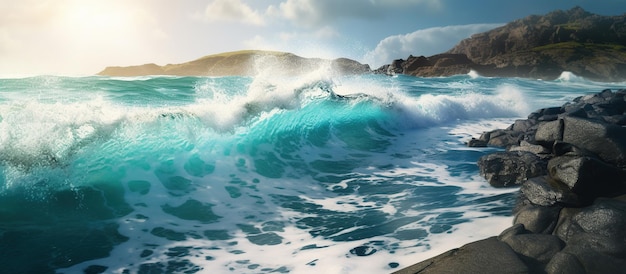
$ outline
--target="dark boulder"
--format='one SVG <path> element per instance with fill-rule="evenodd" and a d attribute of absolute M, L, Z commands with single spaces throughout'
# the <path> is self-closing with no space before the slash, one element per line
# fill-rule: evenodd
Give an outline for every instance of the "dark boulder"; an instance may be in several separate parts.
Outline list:
<path fill-rule="evenodd" d="M 564 110 L 560 107 L 549 107 L 551 108 L 546 108 L 540 109 L 528 115 L 528 120 L 541 121 L 549 121 L 556 120 L 558 116 L 559 113 L 560 115 L 563 111 Z"/>
<path fill-rule="evenodd" d="M 546 264 L 550 261 L 555 254 L 562 250 L 565 245 L 564 242 L 554 235 L 548 234 L 535 234 L 525 230 L 523 225 L 517 224 L 501 233 L 498 237 L 499 240 L 509 245 L 522 259 L 529 266 L 536 270 L 540 270 L 544 268 Z"/>
<path fill-rule="evenodd" d="M 406 60 L 401 59 L 397 59 L 393 61 L 387 68 L 386 74 L 391 75 L 397 74 L 401 74 L 403 72 L 403 68 L 402 66 L 405 61 Z"/>
<path fill-rule="evenodd" d="M 584 232 L 580 226 L 573 222 L 573 217 L 580 212 L 581 208 L 563 208 L 560 213 L 556 228 L 552 233 L 562 240 L 567 243 L 571 236 Z"/>
<path fill-rule="evenodd" d="M 506 148 L 519 145 L 521 141 L 534 139 L 534 122 L 529 122 L 528 124 L 521 122 L 517 122 L 517 126 L 515 123 L 506 129 L 498 129 L 482 133 L 478 139 L 473 138 L 468 142 L 468 146 L 473 147 L 480 147 L 489 146 Z M 529 132 L 533 132 L 530 135 Z"/>
<path fill-rule="evenodd" d="M 568 143 L 589 151 L 598 155 L 603 161 L 620 166 L 626 166 L 626 128 L 619 126 L 605 123 L 595 120 L 572 117 L 563 117 L 563 130 L 562 141 Z"/>
<path fill-rule="evenodd" d="M 540 234 L 552 234 L 553 231 L 557 224 L 560 211 L 563 208 L 559 206 L 552 206 L 548 207 L 535 205 L 530 203 L 518 207 L 515 211 L 513 225 L 522 224 L 529 232 Z"/>
<path fill-rule="evenodd" d="M 486 239 L 470 243 L 459 248 L 451 250 L 432 258 L 393 273 L 398 274 L 421 273 L 419 274 L 438 273 L 522 273 L 529 273 L 527 266 L 520 260 L 516 254 L 507 244 L 500 241 L 495 237 L 491 237 Z"/>
<path fill-rule="evenodd" d="M 501 233 L 497 240 L 489 239 L 472 243 L 410 267 L 413 271 L 397 273 L 505 273 L 513 269 L 522 273 L 626 273 L 626 127 L 620 126 L 626 123 L 626 90 L 616 91 L 606 90 L 599 93 L 580 97 L 562 107 L 541 109 L 531 114 L 527 120 L 518 120 L 506 129 L 495 130 L 484 133 L 468 145 L 496 146 L 507 147 L 507 152 L 498 152 L 483 156 L 478 161 L 479 171 L 491 185 L 501 187 L 521 184 L 512 227 Z M 479 246 L 482 251 L 493 249 L 503 253 L 485 262 L 484 254 L 479 256 L 472 252 Z M 496 268 L 492 267 L 502 262 L 504 267 Z M 526 269 L 516 266 L 521 262 Z M 518 258 L 509 255 L 512 251 Z M 509 248 L 502 248 L 501 243 Z"/>
<path fill-rule="evenodd" d="M 586 274 L 584 267 L 581 263 L 576 256 L 569 253 L 563 252 L 558 252 L 547 265 L 545 268 L 545 272 L 549 274 Z"/>
<path fill-rule="evenodd" d="M 547 174 L 547 162 L 533 153 L 521 151 L 515 151 L 511 152 L 498 152 L 481 157 L 478 161 L 478 165 L 481 175 L 486 178 L 490 185 L 497 187 L 504 187 L 518 185 L 530 178 Z"/>
<path fill-rule="evenodd" d="M 470 147 L 487 147 L 488 145 L 488 141 L 483 140 L 479 139 L 473 138 L 467 142 L 467 146 Z"/>
<path fill-rule="evenodd" d="M 626 216 L 626 196 L 621 196 L 617 198 L 598 198 L 593 205 L 582 208 L 566 208 L 562 210 L 554 234 L 567 243 L 569 250 L 575 250 L 575 246 L 582 246 L 586 249 L 621 258 L 626 258 Z"/>
<path fill-rule="evenodd" d="M 489 146 L 506 148 L 511 146 L 518 145 L 524 138 L 523 132 L 519 131 L 515 131 L 510 129 L 501 130 L 499 129 L 490 132 L 488 140 L 488 144 Z"/>
<path fill-rule="evenodd" d="M 586 246 L 578 247 L 580 246 L 575 246 L 571 247 L 567 246 L 563 251 L 565 253 L 569 253 L 577 257 L 578 261 L 582 265 L 584 270 L 588 273 L 625 273 L 626 267 L 626 260 L 619 258 L 611 256 L 598 252 L 592 251 L 588 251 Z"/>
<path fill-rule="evenodd" d="M 613 93 L 609 88 L 599 93 L 578 97 L 571 102 L 567 103 L 562 107 L 565 113 L 569 116 L 599 120 L 606 120 L 607 117 L 623 115 L 626 110 L 626 101 L 624 101 L 624 94 L 620 92 Z"/>
<path fill-rule="evenodd" d="M 523 183 L 520 190 L 530 202 L 536 205 L 543 206 L 552 206 L 556 205 L 571 206 L 581 206 L 578 196 L 574 193 L 565 185 L 559 182 L 553 180 L 548 176 L 541 176 L 532 178 Z"/>
<path fill-rule="evenodd" d="M 539 123 L 537 129 L 535 133 L 535 141 L 542 144 L 546 145 L 550 145 L 554 144 L 554 142 L 558 141 L 562 141 L 563 137 L 563 120 L 553 120 L 555 121 L 543 122 Z"/>
<path fill-rule="evenodd" d="M 619 244 L 620 246 L 611 252 L 626 258 L 626 202 L 619 199 L 602 198 L 598 198 L 593 205 L 583 209 L 573 217 L 573 222 L 579 225 L 585 232 L 607 237 L 610 242 Z"/>
<path fill-rule="evenodd" d="M 521 141 L 519 145 L 515 145 L 508 148 L 507 151 L 511 152 L 520 151 L 529 152 L 534 154 L 543 159 L 551 157 L 551 150 L 547 148 L 544 146 L 533 144 L 526 141 Z"/>
<path fill-rule="evenodd" d="M 588 273 L 625 273 L 626 267 L 626 259 L 623 255 L 611 254 L 609 250 L 614 249 L 618 245 L 601 236 L 588 233 L 582 233 L 577 235 L 570 240 L 562 251 L 564 253 L 570 254 L 576 257 L 577 261 L 581 264 L 583 269 Z M 620 244 L 623 246 L 623 242 Z"/>
<path fill-rule="evenodd" d="M 554 143 L 552 147 L 552 151 L 555 157 L 560 156 L 579 156 L 592 157 L 596 157 L 596 155 L 595 154 L 591 152 L 576 146 L 572 144 L 559 141 L 558 141 Z"/>
<path fill-rule="evenodd" d="M 553 179 L 563 183 L 567 186 L 582 199 L 592 201 L 597 197 L 602 196 L 609 196 L 624 190 L 625 186 L 624 182 L 626 178 L 626 174 L 623 170 L 607 164 L 595 158 L 590 157 L 564 156 L 559 156 L 551 159 L 548 163 L 549 174 Z"/>

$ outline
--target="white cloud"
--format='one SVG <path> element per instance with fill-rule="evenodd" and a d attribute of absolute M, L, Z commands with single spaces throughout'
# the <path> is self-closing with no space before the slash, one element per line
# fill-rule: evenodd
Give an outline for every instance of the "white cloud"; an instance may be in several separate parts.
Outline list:
<path fill-rule="evenodd" d="M 265 23 L 262 16 L 260 15 L 258 11 L 253 10 L 250 6 L 238 0 L 215 0 L 208 4 L 205 10 L 205 18 L 211 21 L 225 21 L 238 22 L 255 25 L 264 25 Z"/>
<path fill-rule="evenodd" d="M 369 64 L 374 68 L 390 63 L 393 59 L 405 58 L 411 55 L 417 56 L 420 55 L 428 56 L 444 52 L 450 49 L 463 39 L 470 37 L 473 34 L 483 32 L 500 26 L 503 24 L 472 24 L 468 25 L 461 25 L 441 27 L 437 27 L 419 30 L 408 34 L 390 36 L 380 41 L 374 50 L 367 52 L 362 61 Z"/>
<path fill-rule="evenodd" d="M 347 17 L 369 19 L 381 17 L 395 10 L 401 9 L 413 6 L 422 6 L 426 7 L 430 10 L 435 10 L 441 8 L 440 0 L 371 0 L 367 1 L 359 0 L 344 0 L 340 1 L 334 0 L 287 0 L 275 6 L 270 6 L 266 12 L 269 15 L 281 17 L 289 20 L 300 26 L 311 27 L 317 27 L 324 26 L 338 19 Z"/>

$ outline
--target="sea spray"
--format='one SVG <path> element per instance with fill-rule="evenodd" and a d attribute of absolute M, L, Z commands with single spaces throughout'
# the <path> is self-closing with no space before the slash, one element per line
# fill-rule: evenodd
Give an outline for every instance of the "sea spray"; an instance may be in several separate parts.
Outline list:
<path fill-rule="evenodd" d="M 467 242 L 493 235 L 511 224 L 510 210 L 515 200 L 514 189 L 491 189 L 477 174 L 476 159 L 488 151 L 464 147 L 463 142 L 485 130 L 502 127 L 532 109 L 557 104 L 567 98 L 616 86 L 586 81 L 572 86 L 566 82 L 460 76 L 441 78 L 388 77 L 379 75 L 333 76 L 326 67 L 301 77 L 262 75 L 255 77 L 39 77 L 0 80 L 0 235 L 1 265 L 10 272 L 81 272 L 86 269 L 115 273 L 132 272 L 281 272 L 304 273 L 314 271 L 330 273 L 365 272 L 386 273 Z"/>

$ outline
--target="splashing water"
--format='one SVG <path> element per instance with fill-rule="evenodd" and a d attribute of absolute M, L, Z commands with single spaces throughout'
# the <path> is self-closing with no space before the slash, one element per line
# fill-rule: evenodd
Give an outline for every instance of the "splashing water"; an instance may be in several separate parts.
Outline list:
<path fill-rule="evenodd" d="M 92 77 L 75 78 L 48 76 L 0 80 L 0 264 L 8 272 L 82 272 L 133 273 L 196 272 L 387 273 L 471 241 L 494 235 L 511 224 L 510 211 L 515 199 L 515 189 L 491 189 L 477 174 L 476 160 L 491 149 L 467 149 L 462 142 L 486 130 L 503 127 L 536 108 L 558 105 L 576 96 L 618 86 L 564 76 L 553 82 L 465 75 L 445 78 L 386 77 L 377 75 L 335 76 L 326 68 L 299 77 L 274 77 L 270 72 L 253 77 L 148 77 L 126 78 Z"/>

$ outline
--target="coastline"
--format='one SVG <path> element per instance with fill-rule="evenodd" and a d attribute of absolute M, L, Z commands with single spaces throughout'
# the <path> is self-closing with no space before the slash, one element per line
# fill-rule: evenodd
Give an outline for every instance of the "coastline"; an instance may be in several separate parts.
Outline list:
<path fill-rule="evenodd" d="M 626 233 L 622 229 L 626 224 L 626 130 L 626 89 L 615 91 L 609 90 L 577 98 L 563 106 L 540 109 L 532 113 L 524 120 L 518 120 L 507 129 L 498 129 L 483 133 L 480 138 L 469 140 L 468 146 L 476 147 L 491 146 L 505 147 L 507 151 L 484 155 L 478 162 L 481 175 L 487 179 L 492 186 L 499 187 L 515 185 L 520 187 L 517 206 L 514 210 L 513 225 L 498 235 L 467 244 L 394 272 L 398 274 L 417 273 L 622 273 L 626 267 Z"/>

